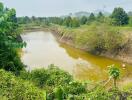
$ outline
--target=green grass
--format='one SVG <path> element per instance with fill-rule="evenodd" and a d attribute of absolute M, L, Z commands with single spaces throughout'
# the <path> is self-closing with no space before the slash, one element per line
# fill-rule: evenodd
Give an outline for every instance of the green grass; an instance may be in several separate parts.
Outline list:
<path fill-rule="evenodd" d="M 108 51 L 112 51 L 121 46 L 125 45 L 128 39 L 127 37 L 129 37 L 130 33 L 131 31 L 132 33 L 132 28 L 128 26 L 112 26 L 105 24 L 100 24 L 92 23 L 94 24 L 87 25 L 83 25 L 77 28 L 68 28 L 63 26 L 55 25 L 54 28 L 55 26 L 57 30 L 60 35 L 65 38 L 69 38 L 72 39 L 73 43 L 75 43 L 75 46 L 80 48 L 84 48 L 93 50 L 97 48 Z M 110 46 L 112 45 L 112 41 L 116 43 L 113 44 L 116 44 L 115 47 Z M 100 48 L 99 46 L 103 46 L 103 45 L 105 46 Z M 92 44 L 95 47 L 91 47 Z M 121 34 L 118 34 L 119 33 Z"/>

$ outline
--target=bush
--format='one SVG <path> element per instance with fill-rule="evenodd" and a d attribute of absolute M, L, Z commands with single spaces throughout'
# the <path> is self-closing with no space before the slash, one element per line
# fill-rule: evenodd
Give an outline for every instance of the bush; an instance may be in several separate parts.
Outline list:
<path fill-rule="evenodd" d="M 131 100 L 132 98 L 132 84 L 130 83 L 128 84 L 123 87 L 123 91 L 124 91 L 126 96 L 128 96 L 128 98 L 126 99 Z"/>
<path fill-rule="evenodd" d="M 75 95 L 86 93 L 86 85 L 82 83 L 77 82 L 73 81 L 75 82 L 70 82 L 68 86 L 67 85 L 68 93 Z"/>
<path fill-rule="evenodd" d="M 56 98 L 59 98 L 59 95 L 61 96 L 60 98 L 67 98 L 69 94 L 70 95 L 80 95 L 84 93 L 86 93 L 86 85 L 82 83 L 73 81 L 73 77 L 68 73 L 60 69 L 57 66 L 51 65 L 46 69 L 42 68 L 43 69 L 37 69 L 30 72 L 26 72 L 22 71 L 20 75 L 21 78 L 24 79 L 29 80 L 31 82 L 36 86 L 40 88 L 41 89 L 42 89 L 46 90 L 47 94 L 47 100 L 52 100 Z M 26 78 L 27 76 L 27 79 Z"/>
<path fill-rule="evenodd" d="M 72 76 L 68 73 L 62 70 L 61 70 L 55 66 L 53 65 L 51 65 L 47 68 L 49 69 L 43 69 L 45 68 L 41 69 L 38 69 L 31 71 L 30 75 L 31 73 L 31 79 L 36 85 L 40 87 L 40 88 L 46 86 L 44 85 L 53 86 L 58 86 L 62 84 L 64 85 L 69 83 L 69 82 L 73 80 Z"/>
<path fill-rule="evenodd" d="M 102 87 L 98 87 L 88 93 L 87 96 L 90 100 L 111 100 L 109 97 L 110 94 L 103 88 Z"/>
<path fill-rule="evenodd" d="M 121 50 L 122 50 L 122 49 L 126 43 L 124 34 L 123 34 L 113 27 L 106 24 L 102 24 L 96 25 L 96 23 L 93 23 L 93 24 L 87 27 L 87 31 L 85 27 L 85 31 L 76 33 L 75 36 L 74 42 L 75 40 L 75 45 L 79 47 L 80 48 L 85 48 L 86 50 L 91 52 L 95 54 L 99 54 L 103 52 L 117 53 Z"/>
<path fill-rule="evenodd" d="M 16 77 L 11 73 L 7 72 L 3 70 L 0 70 L 0 94 L 1 98 L 5 98 L 11 100 L 46 100 L 45 97 L 46 99 L 45 95 L 45 91 L 42 91 L 40 90 L 36 87 L 30 83 Z"/>

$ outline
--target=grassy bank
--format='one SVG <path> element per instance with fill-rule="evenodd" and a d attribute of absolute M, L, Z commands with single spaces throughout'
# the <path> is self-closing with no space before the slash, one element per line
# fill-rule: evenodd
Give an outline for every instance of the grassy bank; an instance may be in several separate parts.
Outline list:
<path fill-rule="evenodd" d="M 81 27 L 75 28 L 68 28 L 63 26 L 53 25 L 48 28 L 53 32 L 60 42 L 73 46 L 73 47 L 81 49 L 92 53 L 98 55 L 116 59 L 121 60 L 128 63 L 132 63 L 132 52 L 131 54 L 132 48 L 132 43 L 131 45 L 132 39 L 131 40 L 132 34 L 131 35 L 132 30 L 131 27 L 127 26 L 118 27 L 106 25 L 107 24 L 99 24 L 95 23 L 91 25 L 82 25 Z"/>

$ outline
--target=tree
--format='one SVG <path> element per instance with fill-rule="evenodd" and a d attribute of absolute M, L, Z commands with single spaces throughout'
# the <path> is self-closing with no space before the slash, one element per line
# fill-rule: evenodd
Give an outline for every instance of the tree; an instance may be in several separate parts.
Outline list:
<path fill-rule="evenodd" d="M 88 19 L 88 22 L 93 22 L 95 19 L 95 15 L 92 13 L 91 13 Z"/>
<path fill-rule="evenodd" d="M 87 20 L 87 18 L 88 17 L 84 16 L 80 19 L 80 23 L 83 24 L 81 25 L 86 24 Z"/>
<path fill-rule="evenodd" d="M 63 24 L 64 25 L 68 27 L 71 27 L 72 20 L 73 19 L 69 16 L 65 18 Z"/>
<path fill-rule="evenodd" d="M 4 7 L 2 3 L 0 3 L 0 12 L 3 11 Z"/>
<path fill-rule="evenodd" d="M 0 3 L 0 68 L 2 68 L 8 71 L 11 71 L 16 73 L 23 69 L 24 67 L 23 63 L 21 61 L 17 53 L 17 48 L 21 48 L 26 45 L 25 44 L 23 41 L 19 41 L 18 42 L 17 37 L 21 35 L 19 35 L 20 31 L 19 26 L 17 22 L 16 13 L 15 9 L 7 9 L 2 6 L 4 5 Z"/>
<path fill-rule="evenodd" d="M 99 12 L 97 16 L 97 20 L 101 22 L 105 21 L 104 20 L 104 16 L 102 12 Z"/>
<path fill-rule="evenodd" d="M 71 27 L 79 27 L 80 25 L 79 26 L 79 21 L 75 18 L 72 19 Z"/>
<path fill-rule="evenodd" d="M 27 16 L 25 16 L 23 22 L 24 20 L 24 24 L 27 24 L 31 22 L 30 18 Z"/>
<path fill-rule="evenodd" d="M 113 78 L 113 82 L 115 89 L 116 87 L 116 82 L 120 75 L 120 72 L 118 68 L 114 65 L 110 65 L 109 67 L 109 71 L 108 72 L 111 80 L 111 78 Z"/>
<path fill-rule="evenodd" d="M 99 12 L 97 16 L 98 19 L 99 17 L 99 19 L 105 16 L 103 14 L 102 12 Z"/>
<path fill-rule="evenodd" d="M 129 18 L 127 14 L 123 9 L 124 8 L 122 8 L 118 7 L 120 8 L 115 8 L 111 16 L 110 17 L 114 20 L 113 24 L 116 25 L 124 25 L 128 24 Z"/>

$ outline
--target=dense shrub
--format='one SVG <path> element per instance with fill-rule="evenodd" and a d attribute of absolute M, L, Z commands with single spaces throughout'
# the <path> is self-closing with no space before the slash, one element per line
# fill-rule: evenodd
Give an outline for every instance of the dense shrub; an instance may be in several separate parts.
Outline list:
<path fill-rule="evenodd" d="M 45 97 L 45 91 L 42 91 L 40 90 L 36 87 L 30 83 L 16 77 L 11 73 L 7 72 L 3 70 L 0 70 L 0 94 L 1 98 L 0 99 L 3 98 L 5 98 L 11 100 L 46 100 Z"/>
<path fill-rule="evenodd" d="M 92 52 L 96 54 L 103 52 L 106 52 L 117 53 L 122 49 L 124 45 L 126 45 L 125 37 L 124 34 L 123 34 L 116 29 L 115 29 L 112 27 L 106 24 L 102 24 L 98 25 L 94 24 L 92 25 L 86 28 L 88 29 L 84 31 L 79 33 L 79 30 L 78 33 L 75 31 L 76 32 L 75 37 L 73 41 L 76 43 L 74 44 L 80 48 L 85 48 L 87 50 Z"/>
<path fill-rule="evenodd" d="M 123 87 L 122 91 L 125 92 L 125 96 L 128 96 L 128 100 L 131 100 L 132 98 L 132 84 L 130 83 L 124 86 Z"/>
<path fill-rule="evenodd" d="M 22 71 L 20 75 L 21 78 L 24 79 L 25 79 L 33 83 L 33 84 L 41 89 L 42 89 L 46 90 L 47 94 L 47 98 L 48 100 L 52 100 L 57 97 L 58 97 L 59 93 L 58 90 L 59 91 L 64 90 L 62 91 L 64 92 L 59 94 L 63 94 L 63 96 L 61 97 L 67 98 L 69 94 L 70 95 L 80 95 L 84 93 L 86 93 L 86 84 L 85 84 L 78 82 L 73 81 L 73 77 L 68 73 L 60 69 L 57 66 L 51 65 L 47 69 L 41 68 L 43 69 L 37 69 L 30 72 L 26 72 Z"/>
<path fill-rule="evenodd" d="M 62 85 L 69 84 L 69 82 L 73 80 L 72 76 L 68 73 L 62 70 L 61 70 L 55 66 L 54 65 L 50 65 L 48 69 L 38 69 L 31 71 L 30 76 L 31 74 L 31 80 L 35 83 L 36 83 L 37 86 L 42 87 L 46 85 L 51 86 L 57 86 L 62 84 L 64 84 Z"/>
<path fill-rule="evenodd" d="M 0 3 L 0 68 L 2 68 L 8 71 L 13 71 L 11 72 L 18 73 L 20 70 L 24 69 L 24 65 L 23 64 L 18 56 L 16 48 L 17 50 L 17 48 L 21 48 L 26 45 L 25 44 L 23 41 L 18 41 L 17 38 L 19 36 L 20 32 L 19 26 L 17 22 L 16 13 L 15 9 L 11 9 L 5 8 L 4 7 L 2 3 Z"/>

